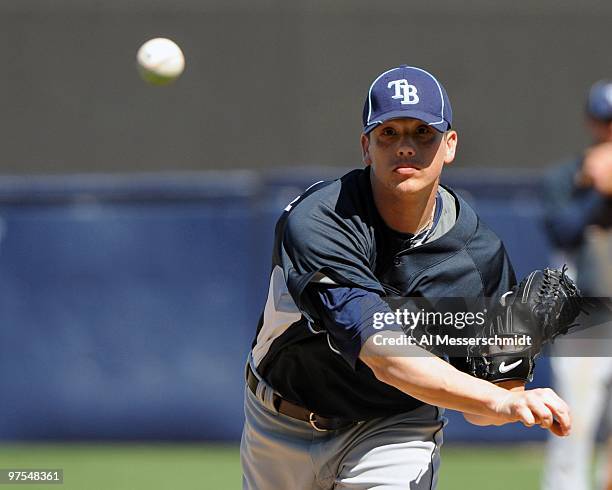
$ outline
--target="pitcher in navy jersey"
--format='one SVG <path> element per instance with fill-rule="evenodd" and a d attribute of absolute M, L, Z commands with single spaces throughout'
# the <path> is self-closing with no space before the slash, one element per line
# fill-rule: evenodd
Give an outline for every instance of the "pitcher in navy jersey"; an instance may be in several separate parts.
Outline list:
<path fill-rule="evenodd" d="M 498 299 L 517 283 L 502 241 L 481 222 L 469 205 L 450 188 L 438 184 L 443 167 L 454 160 L 458 137 L 452 126 L 452 109 L 445 89 L 435 77 L 423 69 L 403 65 L 380 74 L 370 86 L 364 106 L 361 145 L 365 165 L 333 181 L 317 183 L 287 207 L 277 223 L 268 295 L 257 329 L 246 372 L 245 421 L 241 447 L 244 489 L 432 489 L 436 486 L 445 407 L 463 412 L 467 420 L 478 425 L 499 425 L 514 422 L 551 428 L 556 418 L 559 436 L 570 432 L 570 416 L 566 404 L 550 389 L 525 390 L 521 381 L 487 382 L 463 372 L 461 363 L 434 355 L 420 346 L 406 346 L 389 352 L 387 340 L 404 334 L 405 325 L 397 321 L 386 322 L 382 328 L 374 319 L 391 318 L 390 297 L 451 298 L 456 297 Z"/>

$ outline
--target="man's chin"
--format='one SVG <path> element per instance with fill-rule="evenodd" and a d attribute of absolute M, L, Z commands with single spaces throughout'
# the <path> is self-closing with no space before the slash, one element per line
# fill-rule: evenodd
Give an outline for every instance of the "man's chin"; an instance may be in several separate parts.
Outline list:
<path fill-rule="evenodd" d="M 404 179 L 396 184 L 395 189 L 396 193 L 401 194 L 413 194 L 417 193 L 421 191 L 427 187 L 426 183 L 419 179 L 413 176 L 414 177 L 408 177 Z"/>

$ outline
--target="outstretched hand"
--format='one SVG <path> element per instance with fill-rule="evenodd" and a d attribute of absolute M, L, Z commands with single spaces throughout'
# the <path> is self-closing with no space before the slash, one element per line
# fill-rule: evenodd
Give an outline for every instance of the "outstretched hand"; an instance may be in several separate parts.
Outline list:
<path fill-rule="evenodd" d="M 497 404 L 495 411 L 501 419 L 507 422 L 519 422 L 528 427 L 536 425 L 549 430 L 557 436 L 568 436 L 571 430 L 571 416 L 569 407 L 552 389 L 545 388 L 520 391 L 511 391 Z"/>

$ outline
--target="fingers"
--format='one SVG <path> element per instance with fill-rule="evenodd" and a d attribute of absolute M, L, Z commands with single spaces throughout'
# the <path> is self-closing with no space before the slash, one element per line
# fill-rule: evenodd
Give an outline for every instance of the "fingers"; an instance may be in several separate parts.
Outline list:
<path fill-rule="evenodd" d="M 554 423 L 549 427 L 556 435 L 569 435 L 571 428 L 571 414 L 568 406 L 553 390 L 546 390 L 544 401 L 547 407 L 551 412 L 554 418 Z M 558 434 L 555 430 L 556 430 L 562 433 Z"/>
<path fill-rule="evenodd" d="M 571 417 L 569 408 L 565 402 L 553 391 L 549 389 L 536 389 L 517 393 L 518 397 L 513 400 L 513 410 L 515 418 L 528 427 L 536 425 L 549 430 L 556 435 L 565 436 L 569 434 L 571 430 Z"/>
<path fill-rule="evenodd" d="M 497 406 L 495 411 L 506 420 L 504 423 L 517 421 L 523 423 L 525 426 L 530 427 L 538 423 L 527 402 L 527 392 L 523 391 L 519 391 L 511 392 L 510 390 Z"/>
<path fill-rule="evenodd" d="M 559 423 L 560 422 L 554 421 L 552 426 L 551 426 L 549 430 L 554 434 L 558 436 L 563 437 L 569 435 L 569 433 L 565 432 L 561 427 Z"/>
<path fill-rule="evenodd" d="M 536 424 L 535 418 L 531 410 L 525 406 L 521 407 L 517 410 L 517 414 L 520 422 L 527 427 L 531 427 Z"/>
<path fill-rule="evenodd" d="M 529 406 L 533 413 L 539 426 L 545 429 L 549 429 L 553 424 L 555 418 L 553 411 L 557 411 L 557 404 L 564 403 L 559 399 L 555 399 L 556 396 L 552 390 L 542 389 L 537 390 L 533 390 Z"/>
<path fill-rule="evenodd" d="M 571 417 L 569 408 L 565 402 L 552 390 L 547 388 L 547 389 L 532 390 L 535 398 L 531 407 L 536 419 L 536 423 L 545 429 L 549 429 L 554 433 L 558 435 L 568 435 L 571 429 Z"/>
<path fill-rule="evenodd" d="M 542 402 L 538 402 L 530 404 L 530 408 L 536 420 L 536 424 L 545 429 L 549 429 L 553 425 L 554 419 L 553 415 L 550 409 Z"/>

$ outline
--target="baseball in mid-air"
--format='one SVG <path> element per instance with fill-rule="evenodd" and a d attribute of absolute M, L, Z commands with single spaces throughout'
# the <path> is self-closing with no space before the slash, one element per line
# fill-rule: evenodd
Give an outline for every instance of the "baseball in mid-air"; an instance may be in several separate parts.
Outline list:
<path fill-rule="evenodd" d="M 142 45 L 137 53 L 137 63 L 139 72 L 142 78 L 147 82 L 153 85 L 166 85 L 174 81 L 182 74 L 185 64 L 184 56 L 182 50 L 176 43 L 169 39 L 165 38 L 155 38 L 149 40 Z"/>

